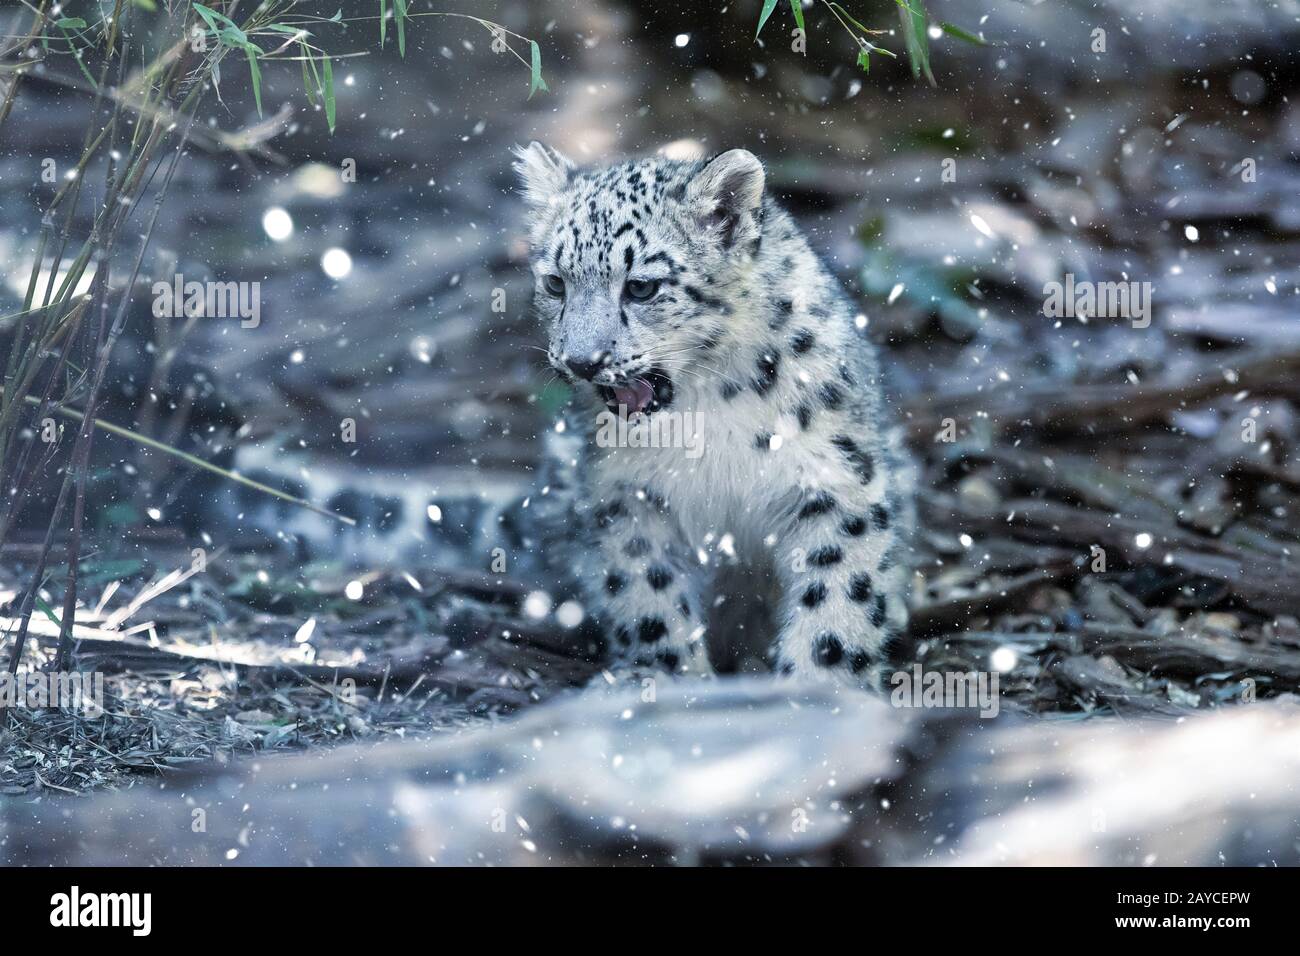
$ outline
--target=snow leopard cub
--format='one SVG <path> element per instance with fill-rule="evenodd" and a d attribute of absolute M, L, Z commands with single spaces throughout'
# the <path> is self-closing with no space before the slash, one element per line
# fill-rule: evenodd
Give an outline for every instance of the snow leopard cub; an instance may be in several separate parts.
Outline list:
<path fill-rule="evenodd" d="M 794 222 L 765 192 L 765 170 L 753 153 L 735 148 L 702 162 L 644 159 L 582 170 L 558 153 L 536 143 L 516 153 L 527 206 L 536 309 L 549 334 L 548 360 L 574 387 L 576 397 L 551 436 L 545 494 L 554 532 L 543 545 L 550 560 L 574 574 L 588 611 L 601 623 L 620 666 L 700 674 L 712 673 L 704 636 L 718 566 L 742 561 L 767 568 L 776 585 L 779 626 L 768 655 L 780 673 L 878 685 L 890 650 L 907 625 L 907 567 L 914 478 L 882 402 L 876 355 L 847 296 L 810 248 Z"/>

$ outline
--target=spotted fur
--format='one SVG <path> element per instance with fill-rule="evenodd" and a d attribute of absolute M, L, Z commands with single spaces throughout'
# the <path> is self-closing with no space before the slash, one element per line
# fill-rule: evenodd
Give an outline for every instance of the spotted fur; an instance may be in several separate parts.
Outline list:
<path fill-rule="evenodd" d="M 551 487 L 549 504 L 559 521 L 547 545 L 556 564 L 576 572 L 586 607 L 604 625 L 620 663 L 702 674 L 711 673 L 703 621 L 716 568 L 732 556 L 775 567 L 781 620 L 771 653 L 777 671 L 860 683 L 878 680 L 892 640 L 906 625 L 907 541 L 911 527 L 913 479 L 883 405 L 876 354 L 846 294 L 810 248 L 791 217 L 766 195 L 764 167 L 749 151 L 733 150 L 706 161 L 639 160 L 582 170 L 554 151 L 535 143 L 519 151 L 517 165 L 527 202 L 537 313 L 548 336 L 550 362 L 574 384 L 575 397 L 551 440 Z M 654 393 L 644 411 L 623 416 L 644 422 L 691 419 L 701 455 L 692 458 L 685 447 L 609 447 L 600 440 L 600 422 L 609 420 L 611 396 L 635 395 L 637 382 Z"/>

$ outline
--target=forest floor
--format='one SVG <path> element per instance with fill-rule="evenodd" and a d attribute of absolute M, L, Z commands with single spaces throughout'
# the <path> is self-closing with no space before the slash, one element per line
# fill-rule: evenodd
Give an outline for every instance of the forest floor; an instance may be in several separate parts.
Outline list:
<path fill-rule="evenodd" d="M 526 487 L 548 411 L 525 308 L 500 317 L 482 309 L 483 289 L 522 290 L 506 146 L 534 136 L 596 155 L 651 149 L 684 139 L 756 148 L 768 164 L 771 183 L 860 302 L 889 371 L 892 398 L 923 472 L 913 635 L 925 669 L 999 672 L 1003 709 L 1054 720 L 1108 715 L 1174 717 L 1300 692 L 1300 204 L 1300 108 L 1280 96 L 1243 111 L 1221 65 L 1208 92 L 1189 81 L 1193 68 L 1014 96 L 1013 83 L 908 93 L 850 86 L 845 75 L 814 83 L 780 65 L 772 87 L 739 73 L 692 68 L 689 88 L 628 80 L 629 62 L 664 63 L 611 41 L 580 52 L 553 76 L 557 109 L 530 113 L 513 87 L 467 57 L 459 82 L 491 103 L 489 128 L 468 152 L 446 146 L 446 127 L 386 138 L 387 119 L 367 116 L 335 150 L 380 171 L 370 189 L 332 197 L 322 228 L 352 224 L 374 256 L 368 276 L 392 301 L 305 284 L 293 254 L 266 265 L 265 295 L 295 301 L 294 335 L 275 322 L 234 344 L 214 331 L 190 344 L 253 435 L 287 448 L 314 424 L 295 397 L 312 394 L 326 423 L 365 396 L 392 411 L 386 437 L 359 465 L 340 456 L 333 467 L 403 480 L 405 465 L 383 462 L 415 430 L 438 431 L 438 473 Z M 116 788 L 194 764 L 342 742 L 444 736 L 524 710 L 599 674 L 552 616 L 525 613 L 530 586 L 506 576 L 429 559 L 361 562 L 275 551 L 275 534 L 218 550 L 192 575 L 192 536 L 139 519 L 108 529 L 83 561 L 76 666 L 107 673 L 107 717 L 88 720 L 56 711 L 12 711 L 0 723 L 0 793 L 14 795 Z M 224 156 L 196 155 L 188 189 L 229 188 L 230 202 L 205 212 L 209 250 L 230 250 L 267 205 L 287 201 L 284 175 L 239 185 Z M 1100 316 L 1044 316 L 1045 284 L 1070 272 L 1082 281 L 1152 283 L 1153 321 Z M 19 536 L 0 555 L 0 608 L 22 587 L 37 544 Z M 377 375 L 423 331 L 438 341 L 438 360 L 377 383 Z M 409 168 L 430 147 L 439 209 L 410 222 L 401 209 L 429 170 Z M 48 664 L 55 623 L 37 614 L 28 664 Z M 288 352 L 317 346 L 319 359 L 289 373 Z M 1246 182 L 1239 165 L 1245 142 L 1265 174 Z M 323 342 L 352 333 L 347 359 L 324 356 Z M 384 336 L 369 330 L 380 307 L 394 315 Z M 607 91 L 598 108 L 585 101 L 584 80 Z M 943 160 L 956 156 L 956 181 L 943 180 Z M 228 252 L 236 266 L 256 253 Z"/>

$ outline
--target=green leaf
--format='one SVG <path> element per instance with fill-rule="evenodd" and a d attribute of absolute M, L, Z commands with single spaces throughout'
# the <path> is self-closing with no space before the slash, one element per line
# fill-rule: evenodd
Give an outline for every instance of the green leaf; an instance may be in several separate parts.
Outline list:
<path fill-rule="evenodd" d="M 157 12 L 157 6 L 155 0 L 132 0 L 135 6 L 139 7 L 149 12 Z"/>
<path fill-rule="evenodd" d="M 384 45 L 386 37 L 386 30 L 387 8 L 386 0 L 379 0 L 379 19 L 381 50 Z"/>
<path fill-rule="evenodd" d="M 257 48 L 250 44 L 245 49 L 249 64 L 250 73 L 257 110 L 260 118 L 263 115 L 260 86 L 261 80 L 260 68 L 257 61 Z"/>
<path fill-rule="evenodd" d="M 838 3 L 830 3 L 829 6 L 837 13 L 847 21 L 855 26 L 865 35 L 869 35 L 873 33 L 872 31 L 854 18 Z"/>
<path fill-rule="evenodd" d="M 323 76 L 322 91 L 327 121 L 331 134 L 335 131 L 336 109 L 335 93 L 331 61 L 328 56 L 323 56 Z"/>
<path fill-rule="evenodd" d="M 797 26 L 801 31 L 805 30 L 804 16 L 801 4 L 801 0 L 790 0 L 790 4 L 796 21 Z"/>
<path fill-rule="evenodd" d="M 988 42 L 979 36 L 953 24 L 946 22 L 942 22 L 939 26 L 945 33 L 956 38 L 975 45 L 984 46 L 989 46 Z"/>
<path fill-rule="evenodd" d="M 62 627 L 61 622 L 54 612 L 53 608 L 39 596 L 35 596 L 35 606 L 57 627 Z"/>
<path fill-rule="evenodd" d="M 236 23 L 227 16 L 200 3 L 195 1 L 192 5 L 220 40 L 228 46 L 236 46 L 246 48 L 250 45 L 249 39 Z M 224 27 L 218 27 L 217 21 L 224 23 Z"/>
<path fill-rule="evenodd" d="M 309 47 L 305 41 L 300 41 L 301 60 L 304 88 L 309 102 L 314 106 L 318 104 L 317 91 L 320 82 L 319 75 L 316 75 L 316 81 L 314 85 L 309 74 L 309 65 L 311 74 L 316 74 L 315 64 Z"/>
<path fill-rule="evenodd" d="M 538 90 L 550 91 L 541 73 L 541 59 L 540 48 L 536 41 L 530 41 L 531 53 L 531 70 L 529 100 Z"/>
<path fill-rule="evenodd" d="M 756 41 L 764 26 L 777 6 L 778 0 L 764 0 L 764 5 L 761 11 L 757 29 L 755 35 Z"/>
<path fill-rule="evenodd" d="M 923 74 L 932 87 L 937 85 L 929 63 L 927 31 L 927 16 L 921 0 L 911 0 L 912 6 L 905 0 L 895 0 L 899 8 L 902 31 L 908 52 L 909 60 L 914 78 L 918 78 Z"/>
<path fill-rule="evenodd" d="M 857 58 L 857 65 L 862 68 L 863 71 L 869 73 L 870 66 L 868 49 L 861 49 Z"/>
<path fill-rule="evenodd" d="M 69 17 L 56 20 L 56 26 L 65 29 L 85 29 L 88 23 L 83 19 L 79 17 Z"/>
<path fill-rule="evenodd" d="M 214 34 L 219 34 L 219 29 L 215 19 L 216 13 L 212 10 L 199 2 L 194 2 L 193 6 L 196 11 L 210 28 Z"/>
<path fill-rule="evenodd" d="M 397 29 L 399 50 L 399 54 L 403 59 L 405 54 L 405 25 L 407 14 L 407 0 L 395 0 L 395 20 Z"/>

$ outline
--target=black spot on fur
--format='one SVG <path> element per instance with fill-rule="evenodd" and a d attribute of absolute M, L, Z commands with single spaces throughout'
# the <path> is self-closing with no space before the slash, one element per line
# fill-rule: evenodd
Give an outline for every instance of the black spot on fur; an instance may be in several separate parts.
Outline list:
<path fill-rule="evenodd" d="M 793 311 L 793 301 L 786 299 L 775 302 L 775 307 L 772 319 L 770 320 L 769 327 L 773 330 L 778 330 L 782 328 L 790 321 Z"/>
<path fill-rule="evenodd" d="M 649 486 L 644 486 L 641 490 L 641 494 L 644 500 L 649 504 L 657 511 L 662 514 L 668 513 L 670 510 L 667 500 L 663 495 L 653 488 Z"/>
<path fill-rule="evenodd" d="M 672 651 L 664 651 L 659 656 L 659 661 L 670 671 L 676 672 L 680 665 L 680 658 L 678 654 Z"/>
<path fill-rule="evenodd" d="M 805 430 L 809 427 L 813 416 L 813 410 L 811 406 L 806 403 L 800 405 L 796 411 L 797 416 L 800 427 Z"/>
<path fill-rule="evenodd" d="M 846 535 L 850 537 L 859 537 L 866 531 L 866 522 L 861 516 L 851 515 L 845 518 L 841 525 L 841 531 Z"/>
<path fill-rule="evenodd" d="M 697 288 L 689 285 L 683 285 L 683 291 L 693 302 L 704 305 L 724 314 L 730 314 L 731 308 L 723 301 L 713 296 L 708 295 Z"/>
<path fill-rule="evenodd" d="M 832 383 L 824 383 L 819 390 L 819 396 L 824 406 L 829 409 L 836 410 L 842 407 L 844 399 L 843 391 L 837 386 Z"/>
<path fill-rule="evenodd" d="M 720 394 L 724 401 L 730 401 L 736 397 L 741 390 L 740 386 L 729 381 L 722 384 L 720 390 Z"/>
<path fill-rule="evenodd" d="M 886 617 L 886 600 L 884 594 L 877 594 L 874 600 L 870 613 L 870 620 L 872 625 L 878 627 L 882 626 Z"/>
<path fill-rule="evenodd" d="M 821 635 L 815 640 L 813 651 L 813 659 L 819 666 L 828 667 L 836 665 L 844 658 L 844 647 L 837 635 L 828 632 Z"/>
<path fill-rule="evenodd" d="M 803 354 L 810 350 L 815 342 L 815 336 L 812 331 L 805 329 L 801 329 L 794 333 L 790 340 L 791 348 L 794 354 Z"/>
<path fill-rule="evenodd" d="M 673 579 L 673 574 L 670 569 L 662 565 L 655 565 L 650 568 L 647 573 L 647 581 L 651 588 L 656 591 L 662 591 L 670 585 Z"/>
<path fill-rule="evenodd" d="M 842 551 L 838 546 L 828 545 L 816 549 L 809 554 L 808 559 L 809 563 L 818 567 L 828 567 L 839 563 L 843 557 Z"/>
<path fill-rule="evenodd" d="M 772 437 L 771 432 L 760 432 L 755 436 L 754 443 L 755 448 L 762 451 L 770 450 L 770 444 Z"/>
<path fill-rule="evenodd" d="M 872 597 L 873 589 L 873 582 L 869 573 L 863 572 L 853 576 L 850 582 L 848 594 L 852 600 L 860 603 L 865 602 Z"/>
<path fill-rule="evenodd" d="M 613 521 L 622 516 L 625 512 L 623 503 L 619 500 L 614 500 L 595 512 L 594 517 L 597 527 L 602 528 L 608 527 Z"/>
<path fill-rule="evenodd" d="M 815 582 L 806 589 L 801 599 L 801 603 L 806 607 L 810 609 L 815 608 L 823 602 L 827 595 L 827 588 L 822 582 Z"/>
<path fill-rule="evenodd" d="M 833 496 L 826 492 L 817 492 L 806 500 L 798 514 L 799 519 L 805 519 L 821 515 L 833 510 L 837 507 L 837 503 Z"/>
<path fill-rule="evenodd" d="M 881 505 L 877 504 L 872 506 L 871 511 L 871 515 L 873 530 L 880 531 L 886 530 L 889 526 L 890 521 L 889 512 Z"/>
<path fill-rule="evenodd" d="M 630 540 L 624 547 L 624 553 L 631 558 L 640 558 L 650 553 L 651 549 L 651 544 L 646 538 L 638 536 Z"/>
<path fill-rule="evenodd" d="M 626 578 L 617 572 L 610 572 L 607 576 L 605 582 L 605 590 L 611 595 L 616 595 L 623 589 L 626 584 Z"/>
<path fill-rule="evenodd" d="M 757 373 L 751 384 L 754 391 L 761 396 L 766 395 L 777 383 L 779 376 L 780 354 L 774 350 L 767 350 L 760 355 L 756 363 Z"/>
<path fill-rule="evenodd" d="M 849 662 L 852 674 L 859 674 L 869 666 L 871 662 L 871 657 L 867 652 L 860 650 L 856 650 L 850 655 Z"/>
<path fill-rule="evenodd" d="M 678 609 L 684 618 L 690 619 L 692 617 L 692 613 L 689 601 L 686 595 L 682 593 L 679 597 L 677 605 Z"/>
<path fill-rule="evenodd" d="M 874 462 L 870 454 L 863 450 L 850 438 L 844 435 L 839 435 L 832 439 L 833 444 L 837 447 L 857 473 L 863 484 L 869 484 L 874 477 Z"/>
<path fill-rule="evenodd" d="M 663 638 L 667 633 L 667 626 L 661 618 L 655 617 L 647 617 L 641 619 L 638 626 L 638 638 L 641 643 L 654 643 Z"/>
<path fill-rule="evenodd" d="M 632 640 L 630 632 L 627 627 L 620 625 L 615 630 L 615 639 L 618 644 L 625 647 L 630 646 Z"/>

